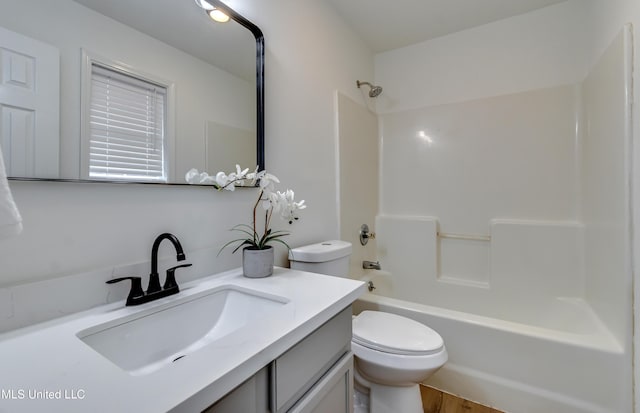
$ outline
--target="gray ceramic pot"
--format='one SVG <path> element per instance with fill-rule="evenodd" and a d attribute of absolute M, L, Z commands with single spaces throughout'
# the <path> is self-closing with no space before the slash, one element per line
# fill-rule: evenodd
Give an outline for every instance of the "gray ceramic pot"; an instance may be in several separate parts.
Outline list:
<path fill-rule="evenodd" d="M 243 249 L 243 273 L 245 277 L 252 278 L 264 278 L 272 275 L 274 264 L 274 251 L 273 247 L 269 246 L 264 249 L 256 249 L 253 247 L 247 247 Z"/>

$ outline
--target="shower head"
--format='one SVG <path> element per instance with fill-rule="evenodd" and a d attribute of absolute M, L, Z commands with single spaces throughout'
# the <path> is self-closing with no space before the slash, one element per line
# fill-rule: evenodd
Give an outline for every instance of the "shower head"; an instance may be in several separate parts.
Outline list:
<path fill-rule="evenodd" d="M 378 96 L 382 93 L 382 87 L 373 85 L 370 83 L 365 81 L 361 81 L 357 80 L 357 86 L 359 89 L 362 85 L 366 85 L 370 86 L 369 97 L 374 98 Z"/>
<path fill-rule="evenodd" d="M 368 95 L 372 98 L 374 98 L 378 96 L 382 93 L 382 87 L 380 86 L 373 86 L 370 91 Z"/>

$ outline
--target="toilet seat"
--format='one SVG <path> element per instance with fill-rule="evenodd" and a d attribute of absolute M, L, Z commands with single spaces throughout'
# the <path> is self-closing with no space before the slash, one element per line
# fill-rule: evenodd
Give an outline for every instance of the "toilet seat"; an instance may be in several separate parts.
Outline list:
<path fill-rule="evenodd" d="M 406 380 L 407 374 L 414 380 L 413 374 L 415 373 L 419 376 L 425 375 L 423 370 L 436 369 L 442 366 L 448 360 L 448 354 L 445 347 L 434 353 L 426 355 L 402 355 L 383 352 L 366 347 L 361 345 L 356 342 L 351 342 L 351 348 L 355 356 L 357 369 L 363 371 L 366 364 L 372 364 L 381 369 L 385 369 L 384 377 L 389 380 L 393 379 L 395 374 L 401 374 Z M 370 375 L 366 375 L 370 380 L 374 379 Z M 422 379 L 417 379 L 416 383 L 422 381 Z M 380 380 L 373 380 L 379 382 Z"/>
<path fill-rule="evenodd" d="M 443 340 L 439 334 L 425 325 L 405 317 L 394 314 L 376 311 L 364 311 L 353 319 L 353 342 L 367 348 L 385 353 L 410 356 L 423 356 L 440 353 L 444 346 Z"/>

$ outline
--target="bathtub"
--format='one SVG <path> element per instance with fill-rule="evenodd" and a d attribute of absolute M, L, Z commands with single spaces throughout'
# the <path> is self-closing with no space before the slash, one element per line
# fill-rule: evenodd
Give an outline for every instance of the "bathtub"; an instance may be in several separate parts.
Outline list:
<path fill-rule="evenodd" d="M 449 354 L 449 360 L 442 369 L 424 383 L 431 386 L 506 412 L 519 413 L 566 413 L 600 412 L 623 413 L 631 404 L 631 383 L 622 372 L 630 370 L 631 360 L 622 347 L 583 300 L 572 298 L 559 298 L 540 307 L 536 311 L 532 309 L 509 312 L 503 317 L 489 307 L 486 316 L 401 300 L 393 297 L 389 273 L 379 277 L 373 273 L 358 278 L 372 282 L 376 289 L 362 296 L 353 306 L 356 314 L 364 310 L 380 310 L 402 315 L 423 323 L 436 330 L 443 338 Z"/>

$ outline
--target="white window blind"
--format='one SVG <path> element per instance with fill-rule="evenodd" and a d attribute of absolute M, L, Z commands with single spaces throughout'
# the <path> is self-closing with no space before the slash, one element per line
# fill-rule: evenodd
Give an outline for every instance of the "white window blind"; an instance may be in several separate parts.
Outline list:
<path fill-rule="evenodd" d="M 167 182 L 165 141 L 167 88 L 112 69 L 92 64 L 91 73 L 91 90 L 89 132 L 89 177 L 95 179 Z"/>

